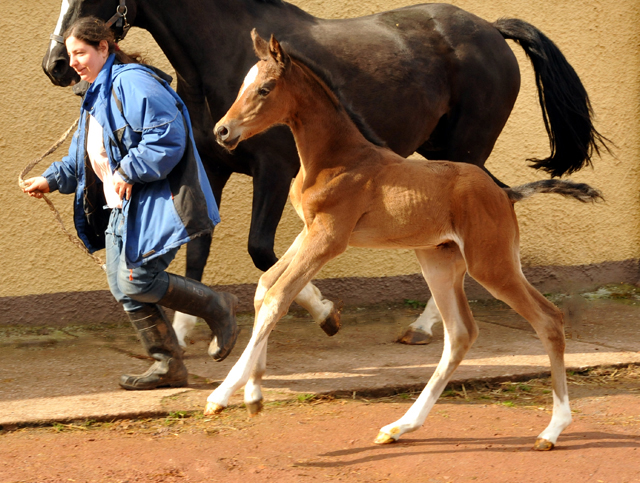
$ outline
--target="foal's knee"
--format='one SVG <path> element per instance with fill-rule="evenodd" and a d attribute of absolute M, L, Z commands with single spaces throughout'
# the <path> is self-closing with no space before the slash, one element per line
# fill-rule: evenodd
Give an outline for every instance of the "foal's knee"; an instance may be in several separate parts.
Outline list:
<path fill-rule="evenodd" d="M 478 329 L 475 323 L 472 327 L 468 327 L 462 330 L 459 330 L 452 334 L 448 334 L 452 355 L 462 358 L 471 347 L 477 338 L 478 336 Z"/>
<path fill-rule="evenodd" d="M 553 305 L 546 307 L 545 313 L 546 317 L 541 317 L 542 323 L 534 325 L 534 327 L 541 341 L 556 351 L 560 352 L 564 352 L 565 348 L 564 317 L 562 311 Z"/>
<path fill-rule="evenodd" d="M 257 315 L 261 307 L 266 293 L 268 289 L 264 281 L 264 276 L 265 275 L 261 276 L 257 286 L 254 298 L 254 308 Z"/>

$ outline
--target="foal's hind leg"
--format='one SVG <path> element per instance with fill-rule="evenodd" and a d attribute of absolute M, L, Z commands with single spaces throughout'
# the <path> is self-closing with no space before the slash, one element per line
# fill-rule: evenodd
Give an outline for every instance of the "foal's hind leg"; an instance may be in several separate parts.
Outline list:
<path fill-rule="evenodd" d="M 457 245 L 450 243 L 433 249 L 415 250 L 424 274 L 444 321 L 445 335 L 443 354 L 437 368 L 419 397 L 403 417 L 397 421 L 382 428 L 375 441 L 379 444 L 395 442 L 403 433 L 414 431 L 423 424 L 429 412 L 442 392 L 454 372 L 477 337 L 478 330 L 465 296 L 463 285 L 466 268 L 464 260 Z"/>
<path fill-rule="evenodd" d="M 564 360 L 565 338 L 562 312 L 538 292 L 525 278 L 521 270 L 516 254 L 511 259 L 496 263 L 495 259 L 469 263 L 469 273 L 495 297 L 505 302 L 528 321 L 535 330 L 550 359 L 554 403 L 552 419 L 548 426 L 538 437 L 533 447 L 537 450 L 549 450 L 553 448 L 561 432 L 570 424 L 572 419 L 569 401 Z"/>
<path fill-rule="evenodd" d="M 469 163 L 480 167 L 500 186 L 506 186 L 483 166 L 489 156 L 511 112 L 519 90 L 519 72 L 517 63 L 510 62 L 510 69 L 503 71 L 499 79 L 495 79 L 495 72 L 490 69 L 486 69 L 468 76 L 472 85 L 463 87 L 462 91 L 476 91 L 479 86 L 490 87 L 496 95 L 490 96 L 494 103 L 490 108 L 483 104 L 479 104 L 474 96 L 469 96 L 467 101 L 442 118 L 432 133 L 430 141 L 418 148 L 417 152 L 429 160 L 446 160 Z M 428 343 L 431 338 L 433 325 L 442 320 L 437 310 L 433 311 L 433 299 L 430 299 L 425 310 L 417 320 L 412 323 L 398 342 L 412 345 Z M 483 75 L 482 79 L 476 76 Z"/>

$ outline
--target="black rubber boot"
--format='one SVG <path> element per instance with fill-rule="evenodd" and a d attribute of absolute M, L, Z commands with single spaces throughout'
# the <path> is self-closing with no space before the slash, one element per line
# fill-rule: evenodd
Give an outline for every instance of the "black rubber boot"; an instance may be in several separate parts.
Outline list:
<path fill-rule="evenodd" d="M 229 293 L 223 292 L 215 292 L 209 287 L 192 279 L 169 273 L 169 286 L 166 293 L 158 304 L 178 311 L 204 319 L 214 334 L 207 353 L 216 361 L 222 361 L 229 355 L 235 344 L 239 332 L 235 316 L 238 303 L 237 297 Z"/>
<path fill-rule="evenodd" d="M 143 346 L 150 357 L 157 361 L 144 373 L 139 375 L 122 375 L 120 379 L 120 386 L 128 390 L 145 390 L 163 387 L 182 387 L 188 385 L 188 372 L 183 362 L 183 350 L 180 346 L 172 327 L 161 308 L 154 304 L 147 304 L 142 308 L 132 312 L 128 312 L 129 317 L 141 340 Z"/>

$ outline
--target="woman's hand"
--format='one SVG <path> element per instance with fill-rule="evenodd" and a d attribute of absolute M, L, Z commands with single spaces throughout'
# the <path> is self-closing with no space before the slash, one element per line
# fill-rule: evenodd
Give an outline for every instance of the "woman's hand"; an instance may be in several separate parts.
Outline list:
<path fill-rule="evenodd" d="M 124 181 L 120 174 L 116 171 L 113 177 L 114 187 L 116 192 L 122 201 L 125 197 L 127 201 L 130 199 L 133 185 Z"/>
<path fill-rule="evenodd" d="M 37 198 L 42 198 L 43 194 L 50 192 L 50 188 L 47 180 L 44 177 L 40 176 L 38 177 L 30 178 L 24 181 L 25 187 L 22 188 L 23 192 L 27 193 L 29 196 Z"/>

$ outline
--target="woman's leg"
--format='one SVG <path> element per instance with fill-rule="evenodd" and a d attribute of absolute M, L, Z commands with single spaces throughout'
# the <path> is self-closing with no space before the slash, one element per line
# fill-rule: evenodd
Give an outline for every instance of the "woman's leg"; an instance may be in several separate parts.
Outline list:
<path fill-rule="evenodd" d="M 161 308 L 152 299 L 161 297 L 167 289 L 167 275 L 164 271 L 175 256 L 176 249 L 155 262 L 129 271 L 126 269 L 122 239 L 125 219 L 120 210 L 113 210 L 106 234 L 106 270 L 110 289 L 116 300 L 122 304 L 148 355 L 157 361 L 145 373 L 137 375 L 122 375 L 119 382 L 123 388 L 132 390 L 153 389 L 159 387 L 182 387 L 188 384 L 188 373 L 182 359 L 182 351 L 172 327 Z M 133 298 L 138 292 L 144 293 L 142 299 Z"/>

